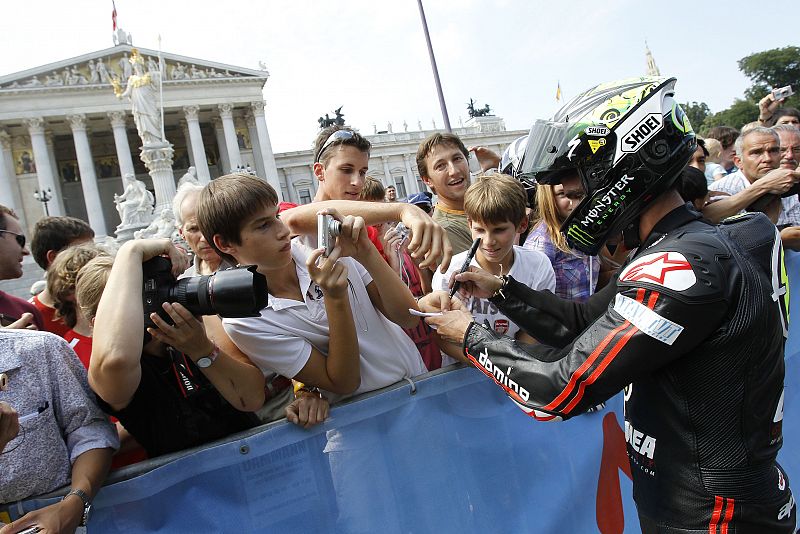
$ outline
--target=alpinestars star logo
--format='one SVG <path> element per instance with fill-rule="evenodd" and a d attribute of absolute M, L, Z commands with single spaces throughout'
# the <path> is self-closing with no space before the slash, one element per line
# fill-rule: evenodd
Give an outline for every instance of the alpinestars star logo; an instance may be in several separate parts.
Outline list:
<path fill-rule="evenodd" d="M 645 255 L 637 259 L 630 265 L 624 269 L 620 277 L 620 281 L 637 282 L 646 282 L 660 285 L 678 291 L 686 290 L 695 284 L 697 280 L 691 265 L 682 254 L 675 252 L 664 252 Z"/>

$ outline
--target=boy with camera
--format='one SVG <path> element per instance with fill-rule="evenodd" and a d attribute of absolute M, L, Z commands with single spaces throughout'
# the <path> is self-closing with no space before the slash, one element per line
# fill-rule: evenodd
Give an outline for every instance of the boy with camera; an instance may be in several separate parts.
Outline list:
<path fill-rule="evenodd" d="M 197 219 L 204 234 L 223 257 L 228 257 L 240 264 L 253 264 L 267 278 L 268 304 L 257 318 L 225 318 L 223 323 L 232 340 L 264 371 L 273 371 L 336 395 L 345 395 L 370 391 L 426 371 L 416 348 L 400 327 L 414 326 L 418 320 L 408 312 L 417 302 L 368 239 L 363 219 L 351 217 L 342 219 L 334 209 L 328 211 L 340 224 L 341 236 L 322 236 L 336 243 L 326 257 L 322 248 L 313 250 L 298 239 L 290 239 L 290 231 L 277 216 L 277 195 L 265 181 L 250 175 L 234 174 L 219 178 L 208 185 L 201 195 Z M 327 228 L 335 227 L 328 218 Z"/>
<path fill-rule="evenodd" d="M 549 259 L 543 253 L 514 245 L 517 235 L 527 229 L 528 221 L 526 213 L 527 197 L 522 185 L 512 177 L 497 173 L 479 176 L 464 194 L 464 206 L 472 239 L 482 239 L 471 262 L 471 270 L 481 269 L 497 277 L 510 275 L 532 289 L 555 291 L 555 275 Z M 500 334 L 505 334 L 524 343 L 537 342 L 500 312 L 496 306 L 487 299 L 471 296 L 466 299 L 466 306 L 479 324 L 487 324 L 490 329 Z M 433 275 L 433 290 L 448 290 L 453 275 L 457 274 L 467 258 L 468 250 L 454 256 L 450 267 L 443 275 L 439 270 Z M 451 345 L 442 343 L 443 350 L 459 360 L 463 359 L 460 349 L 453 351 Z"/>

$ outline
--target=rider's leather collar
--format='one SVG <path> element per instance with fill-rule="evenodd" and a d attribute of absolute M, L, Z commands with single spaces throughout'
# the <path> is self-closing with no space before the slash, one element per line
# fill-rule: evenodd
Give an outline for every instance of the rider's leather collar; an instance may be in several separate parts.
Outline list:
<path fill-rule="evenodd" d="M 652 245 L 664 235 L 675 229 L 692 221 L 702 219 L 702 214 L 694 209 L 687 203 L 672 210 L 655 224 L 651 232 L 643 244 L 642 249 L 646 248 Z"/>

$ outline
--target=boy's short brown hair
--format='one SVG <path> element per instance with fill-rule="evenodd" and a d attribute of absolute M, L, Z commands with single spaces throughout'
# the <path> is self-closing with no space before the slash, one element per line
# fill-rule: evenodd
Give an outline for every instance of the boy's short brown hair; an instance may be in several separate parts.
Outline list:
<path fill-rule="evenodd" d="M 437 133 L 439 132 L 430 135 L 419 145 L 416 156 L 416 163 L 421 177 L 429 177 L 426 161 L 426 157 L 430 154 L 435 147 L 441 145 L 448 145 L 457 148 L 464 154 L 465 158 L 468 157 L 468 152 L 465 146 L 461 140 L 457 135 L 450 133 Z"/>
<path fill-rule="evenodd" d="M 67 247 L 71 242 L 81 238 L 86 239 L 93 239 L 95 234 L 91 227 L 84 221 L 75 217 L 63 216 L 51 216 L 40 219 L 35 225 L 31 242 L 31 252 L 37 264 L 44 270 L 48 270 L 47 252 L 51 250 L 58 252 Z"/>
<path fill-rule="evenodd" d="M 341 146 L 352 146 L 369 155 L 371 148 L 371 143 L 367 139 L 351 129 L 344 126 L 334 125 L 320 131 L 315 140 L 314 145 L 314 162 L 320 162 L 325 167 L 336 151 L 332 149 Z M 350 136 L 346 137 L 330 139 L 337 131 L 349 132 Z"/>
<path fill-rule="evenodd" d="M 373 202 L 380 202 L 384 201 L 385 195 L 385 188 L 381 182 L 373 177 L 367 176 L 365 179 L 364 186 L 359 196 L 361 200 Z"/>
<path fill-rule="evenodd" d="M 236 259 L 218 249 L 212 238 L 216 235 L 233 244 L 241 244 L 241 231 L 245 223 L 262 210 L 278 204 L 278 198 L 274 189 L 264 180 L 246 173 L 232 173 L 213 180 L 201 191 L 197 209 L 198 226 L 208 242 L 221 257 L 237 264 Z"/>
<path fill-rule="evenodd" d="M 480 174 L 474 183 L 467 189 L 464 199 L 464 208 L 469 219 L 486 223 L 495 224 L 510 222 L 517 226 L 526 219 L 527 196 L 523 187 L 516 179 L 508 175 L 498 173 Z"/>

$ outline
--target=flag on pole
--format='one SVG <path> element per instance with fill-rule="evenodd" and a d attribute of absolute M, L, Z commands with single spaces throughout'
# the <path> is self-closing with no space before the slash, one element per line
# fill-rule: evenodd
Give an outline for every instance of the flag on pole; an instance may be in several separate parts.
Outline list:
<path fill-rule="evenodd" d="M 114 0 L 112 0 L 112 30 L 116 32 L 117 26 L 117 13 Z"/>
<path fill-rule="evenodd" d="M 560 86 L 560 81 L 559 81 L 557 86 L 556 97 L 556 101 L 559 103 L 562 97 L 562 94 Z"/>

